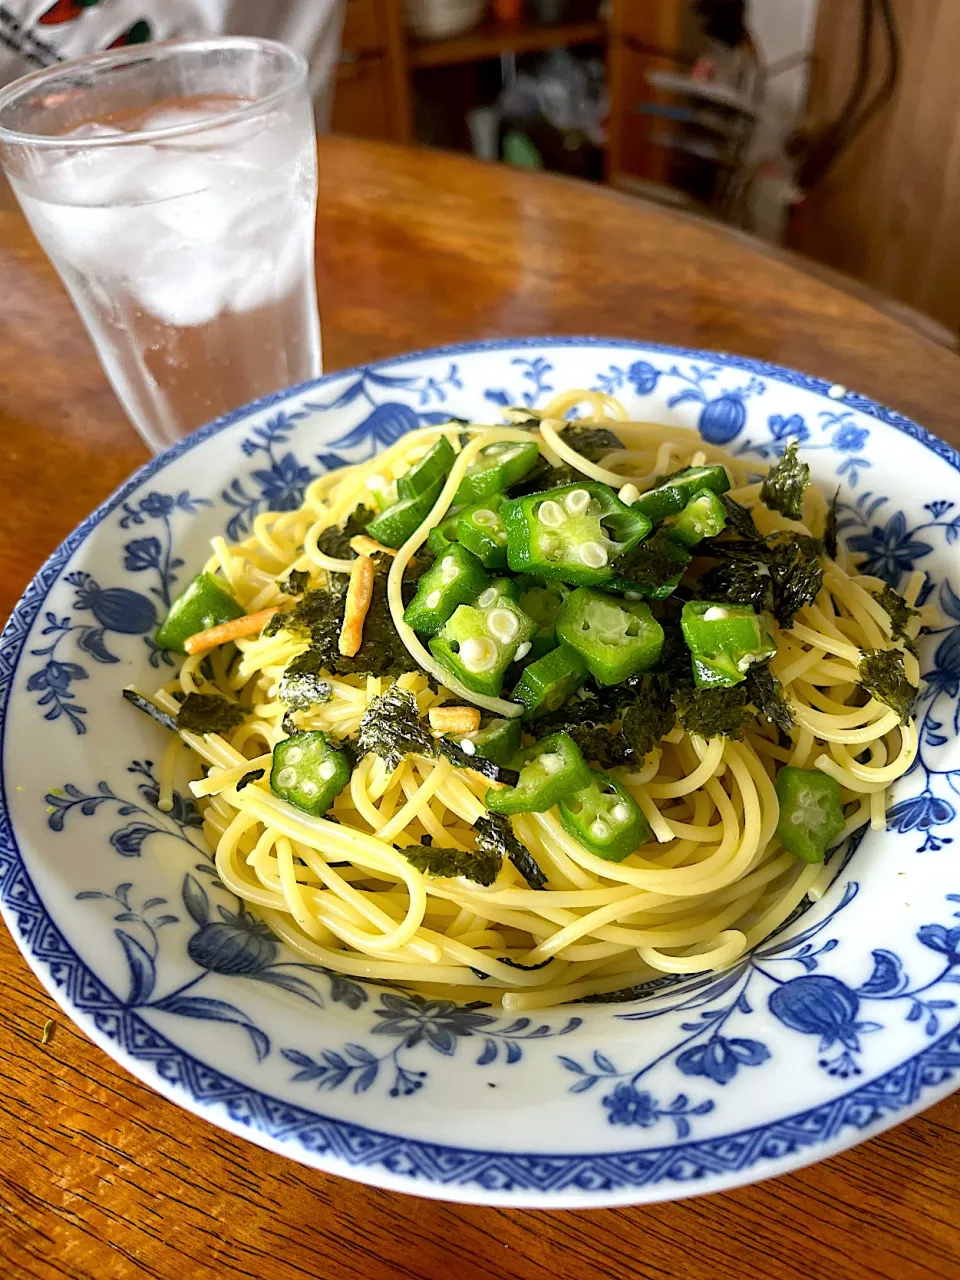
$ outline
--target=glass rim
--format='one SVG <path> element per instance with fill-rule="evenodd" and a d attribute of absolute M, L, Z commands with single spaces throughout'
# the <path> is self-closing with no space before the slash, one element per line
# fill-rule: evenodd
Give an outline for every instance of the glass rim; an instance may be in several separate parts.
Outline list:
<path fill-rule="evenodd" d="M 0 143 L 35 148 L 54 148 L 68 150 L 121 147 L 188 136 L 261 114 L 306 83 L 309 68 L 304 56 L 284 43 L 259 37 L 220 36 L 200 39 L 151 42 L 113 50 L 105 50 L 39 68 L 22 76 L 0 89 Z M 157 52 L 169 53 L 214 51 L 231 49 L 270 51 L 281 54 L 292 74 L 268 94 L 253 101 L 247 100 L 213 113 L 203 119 L 182 124 L 105 136 L 76 138 L 24 132 L 3 126 L 3 113 L 21 97 L 45 82 L 51 82 L 75 72 L 81 73 L 139 62 Z"/>

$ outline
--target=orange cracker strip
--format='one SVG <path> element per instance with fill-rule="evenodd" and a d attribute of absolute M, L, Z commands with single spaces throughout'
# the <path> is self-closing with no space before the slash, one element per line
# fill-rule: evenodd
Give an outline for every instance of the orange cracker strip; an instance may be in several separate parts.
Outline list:
<path fill-rule="evenodd" d="M 371 556 L 377 553 L 383 553 L 393 557 L 397 554 L 396 550 L 383 545 L 366 535 L 362 534 L 351 538 L 349 546 L 360 555 Z"/>
<path fill-rule="evenodd" d="M 270 618 L 280 611 L 277 607 L 272 607 L 218 625 L 188 637 L 183 645 L 187 653 L 196 654 L 237 639 L 259 633 Z"/>
<path fill-rule="evenodd" d="M 351 657 L 356 655 L 362 643 L 364 621 L 372 599 L 375 572 L 372 558 L 360 554 L 354 562 L 351 570 L 345 605 L 344 617 L 339 639 L 339 651 L 342 655 Z"/>

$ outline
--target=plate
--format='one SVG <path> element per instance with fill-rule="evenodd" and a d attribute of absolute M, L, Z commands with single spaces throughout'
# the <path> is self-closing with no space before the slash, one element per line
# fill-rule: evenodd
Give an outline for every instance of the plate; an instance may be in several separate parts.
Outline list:
<path fill-rule="evenodd" d="M 119 1064 L 174 1102 L 234 1133 L 322 1170 L 425 1196 L 520 1206 L 593 1206 L 665 1199 L 730 1187 L 815 1161 L 870 1136 L 949 1093 L 960 1070 L 960 935 L 958 686 L 960 682 L 960 455 L 917 425 L 841 386 L 741 357 L 598 339 L 543 338 L 441 349 L 335 374 L 239 409 L 149 462 L 65 541 L 32 581 L 0 640 L 3 803 L 0 807 L 0 891 L 5 922 L 40 979 L 74 1021 Z M 799 439 L 819 485 L 840 489 L 840 532 L 871 571 L 896 587 L 915 566 L 927 571 L 923 597 L 939 604 L 943 623 L 922 641 L 921 747 L 915 767 L 896 785 L 886 833 L 868 832 L 844 860 L 831 889 L 750 956 L 723 974 L 656 984 L 640 1002 L 569 1005 L 529 1018 L 369 986 L 303 965 L 218 886 L 193 801 L 181 794 L 169 815 L 155 807 L 162 731 L 119 701 L 122 685 L 158 683 L 165 658 L 150 642 L 157 617 L 203 561 L 211 535 L 242 536 L 261 512 L 298 506 L 311 477 L 365 458 L 416 426 L 456 416 L 495 421 L 506 404 L 541 405 L 556 390 L 578 385 L 615 393 L 637 418 L 689 425 L 734 452 L 769 458 Z"/>

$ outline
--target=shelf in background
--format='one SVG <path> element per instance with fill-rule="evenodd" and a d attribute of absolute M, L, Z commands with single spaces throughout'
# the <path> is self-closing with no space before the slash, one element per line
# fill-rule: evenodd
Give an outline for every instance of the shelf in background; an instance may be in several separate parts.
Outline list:
<path fill-rule="evenodd" d="M 504 52 L 517 54 L 604 41 L 607 35 L 607 23 L 598 20 L 552 25 L 525 22 L 508 26 L 487 18 L 470 31 L 455 37 L 434 41 L 411 41 L 407 51 L 408 65 L 412 68 L 445 66 L 494 58 Z"/>

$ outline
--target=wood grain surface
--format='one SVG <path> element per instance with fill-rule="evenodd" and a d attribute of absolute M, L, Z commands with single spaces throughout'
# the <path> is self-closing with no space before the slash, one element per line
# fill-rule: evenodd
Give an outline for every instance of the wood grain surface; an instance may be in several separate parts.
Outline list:
<path fill-rule="evenodd" d="M 306 1169 L 212 1128 L 139 1085 L 75 1030 L 37 984 L 5 931 L 0 933 L 0 1275 L 6 1280 L 128 1280 L 340 1279 L 577 1280 L 588 1277 L 699 1280 L 938 1280 L 959 1275 L 960 1103 L 957 1096 L 854 1150 L 784 1178 L 703 1199 L 619 1210 L 551 1213 L 454 1206 L 373 1190 Z M 648 208 L 610 192 L 432 153 L 327 138 L 321 143 L 318 272 L 327 368 L 332 369 L 428 345 L 501 335 L 593 333 L 732 350 L 793 365 L 885 400 L 960 446 L 959 359 L 882 310 L 723 230 Z M 111 393 L 65 293 L 15 210 L 0 210 L 0 616 L 5 616 L 45 555 L 147 455 Z M 47 1018 L 57 1021 L 48 1044 L 39 1043 Z"/>
<path fill-rule="evenodd" d="M 960 329 L 960 238 L 955 234 L 960 213 L 960 78 L 956 74 L 956 52 L 960 38 L 960 6 L 953 0 L 891 0 L 900 46 L 900 75 L 895 97 L 867 126 L 803 202 L 790 233 L 793 245 L 928 313 L 955 332 Z M 849 94 L 859 56 L 861 0 L 834 0 L 819 6 L 808 111 L 814 129 L 836 118 Z M 875 34 L 870 95 L 880 86 L 886 69 L 880 36 Z"/>

